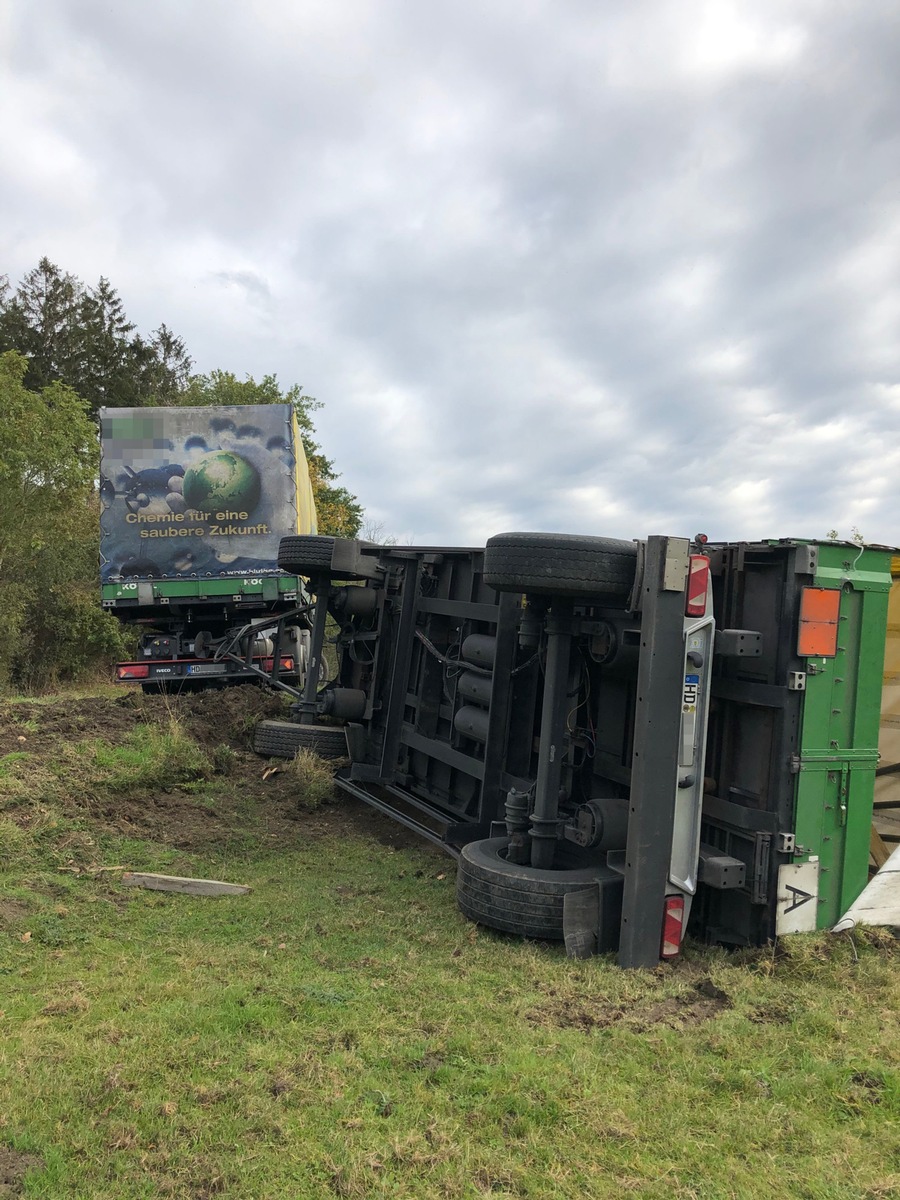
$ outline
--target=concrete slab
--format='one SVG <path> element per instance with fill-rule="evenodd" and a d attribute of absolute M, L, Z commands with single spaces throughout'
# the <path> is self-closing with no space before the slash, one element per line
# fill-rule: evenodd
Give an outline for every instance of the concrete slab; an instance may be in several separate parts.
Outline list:
<path fill-rule="evenodd" d="M 873 878 L 844 916 L 833 928 L 834 933 L 853 929 L 857 923 L 879 926 L 900 926 L 900 846 L 898 846 L 881 869 Z"/>

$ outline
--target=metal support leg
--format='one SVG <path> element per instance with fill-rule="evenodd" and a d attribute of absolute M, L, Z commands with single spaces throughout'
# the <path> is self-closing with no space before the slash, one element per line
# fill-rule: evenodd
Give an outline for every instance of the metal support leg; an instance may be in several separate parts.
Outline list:
<path fill-rule="evenodd" d="M 415 638 L 416 604 L 419 590 L 422 566 L 420 561 L 408 561 L 404 572 L 394 646 L 394 654 L 389 687 L 384 708 L 384 737 L 381 760 L 381 778 L 389 779 L 396 769 L 401 747 L 401 736 L 404 710 L 410 682 L 409 677 L 413 645 Z"/>
<path fill-rule="evenodd" d="M 548 642 L 542 709 L 540 742 L 535 793 L 535 804 L 531 819 L 532 850 L 531 855 L 532 866 L 543 869 L 552 868 L 558 832 L 558 804 L 563 762 L 571 634 L 572 602 L 568 600 L 554 600 L 547 622 Z"/>
<path fill-rule="evenodd" d="M 300 724 L 315 724 L 317 713 L 317 696 L 319 685 L 320 668 L 324 653 L 325 634 L 328 615 L 328 602 L 331 591 L 330 582 L 327 575 L 310 579 L 310 590 L 316 595 L 316 602 L 306 678 L 302 698 L 294 707 L 299 713 Z"/>

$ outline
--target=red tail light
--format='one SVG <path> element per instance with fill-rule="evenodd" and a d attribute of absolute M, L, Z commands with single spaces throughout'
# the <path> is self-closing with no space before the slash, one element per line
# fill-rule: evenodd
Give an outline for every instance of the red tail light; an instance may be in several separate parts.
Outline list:
<path fill-rule="evenodd" d="M 684 931 L 684 896 L 666 896 L 661 951 L 661 958 L 666 959 L 678 956 Z"/>
<path fill-rule="evenodd" d="M 117 667 L 116 675 L 118 680 L 144 679 L 149 676 L 149 664 L 124 664 Z"/>
<path fill-rule="evenodd" d="M 710 569 L 710 559 L 704 555 L 691 555 L 685 615 L 691 617 L 703 617 L 706 612 L 707 595 Z"/>

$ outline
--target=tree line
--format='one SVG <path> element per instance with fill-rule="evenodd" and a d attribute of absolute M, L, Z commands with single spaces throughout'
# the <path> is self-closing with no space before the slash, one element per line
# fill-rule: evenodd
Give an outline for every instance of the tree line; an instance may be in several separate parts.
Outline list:
<path fill-rule="evenodd" d="M 304 440 L 321 533 L 356 537 L 364 514 L 358 499 L 338 483 L 339 474 L 317 441 L 313 414 L 321 405 L 296 384 L 283 389 L 274 375 L 240 380 L 225 369 L 196 374 L 184 341 L 163 324 L 146 336 L 127 318 L 121 297 L 105 277 L 91 287 L 44 258 L 15 285 L 0 276 L 0 629 L 5 649 L 0 655 L 0 688 L 38 689 L 76 677 L 126 650 L 120 625 L 99 608 L 99 558 L 97 413 L 103 406 L 292 404 Z"/>

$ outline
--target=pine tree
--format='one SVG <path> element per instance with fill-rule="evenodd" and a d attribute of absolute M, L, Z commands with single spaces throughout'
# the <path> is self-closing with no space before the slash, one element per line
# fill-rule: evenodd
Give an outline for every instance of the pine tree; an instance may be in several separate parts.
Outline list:
<path fill-rule="evenodd" d="M 120 295 L 105 276 L 91 289 L 75 277 L 63 272 L 45 257 L 34 270 L 27 273 L 13 294 L 6 279 L 0 289 L 0 351 L 15 350 L 28 358 L 25 386 L 36 391 L 56 381 L 72 387 L 87 403 L 94 414 L 103 405 L 127 407 L 141 405 L 176 403 L 188 382 L 191 362 L 183 341 L 162 324 L 149 339 L 142 338 L 126 315 Z"/>

